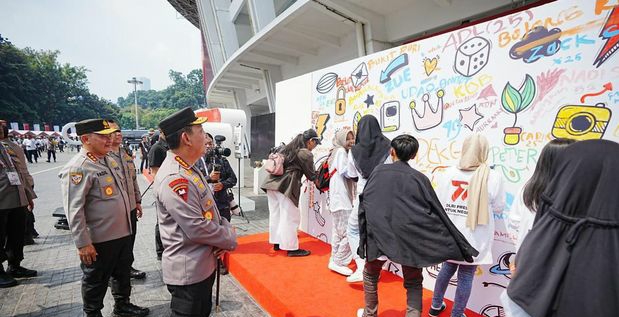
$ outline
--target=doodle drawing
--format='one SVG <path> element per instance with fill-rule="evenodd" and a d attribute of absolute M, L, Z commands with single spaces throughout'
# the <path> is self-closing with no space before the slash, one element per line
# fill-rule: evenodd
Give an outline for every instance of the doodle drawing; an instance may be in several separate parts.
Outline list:
<path fill-rule="evenodd" d="M 438 102 L 435 108 L 432 107 L 429 101 L 429 94 L 425 93 L 422 97 L 423 102 L 423 106 L 419 107 L 417 106 L 415 100 L 411 101 L 409 105 L 415 128 L 419 131 L 427 130 L 437 126 L 442 122 L 444 105 L 443 102 L 444 92 L 442 89 L 437 91 Z"/>
<path fill-rule="evenodd" d="M 527 74 L 523 83 L 518 90 L 516 89 L 508 82 L 503 90 L 501 99 L 503 108 L 508 113 L 514 114 L 514 123 L 512 127 L 508 127 L 504 129 L 504 143 L 508 145 L 515 145 L 519 143 L 522 130 L 521 128 L 516 126 L 518 113 L 522 112 L 530 106 L 535 97 L 536 91 L 536 87 L 532 77 Z"/>
<path fill-rule="evenodd" d="M 480 71 L 487 65 L 490 51 L 490 42 L 484 38 L 480 37 L 473 37 L 458 47 L 456 55 L 454 68 L 456 72 L 466 77 L 470 77 L 476 74 Z"/>

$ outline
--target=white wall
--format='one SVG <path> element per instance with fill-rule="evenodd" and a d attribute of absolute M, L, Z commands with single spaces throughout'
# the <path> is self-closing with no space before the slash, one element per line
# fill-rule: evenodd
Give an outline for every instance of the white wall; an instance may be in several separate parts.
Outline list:
<path fill-rule="evenodd" d="M 299 77 L 289 79 L 283 82 L 277 84 L 276 97 L 277 102 L 276 105 L 275 141 L 276 145 L 282 142 L 288 143 L 295 136 L 305 130 L 311 128 L 311 91 L 312 79 L 311 74 L 307 74 Z M 287 87 L 299 87 L 301 88 L 290 89 Z"/>

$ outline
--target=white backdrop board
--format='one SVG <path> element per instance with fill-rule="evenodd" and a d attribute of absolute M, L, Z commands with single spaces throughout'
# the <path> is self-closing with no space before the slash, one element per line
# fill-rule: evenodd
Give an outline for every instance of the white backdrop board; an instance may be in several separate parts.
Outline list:
<path fill-rule="evenodd" d="M 468 307 L 484 316 L 503 316 L 498 297 L 511 280 L 508 265 L 513 253 L 516 236 L 505 227 L 505 220 L 516 194 L 533 172 L 541 149 L 549 140 L 558 137 L 619 140 L 619 119 L 613 115 L 619 101 L 619 62 L 619 8 L 613 8 L 608 1 L 586 1 L 562 0 L 346 62 L 301 76 L 312 80 L 298 78 L 278 84 L 277 92 L 296 97 L 295 107 L 308 105 L 311 109 L 311 122 L 323 140 L 323 145 L 315 150 L 315 159 L 324 156 L 336 131 L 344 126 L 354 127 L 362 115 L 371 114 L 377 117 L 385 134 L 390 138 L 405 133 L 415 136 L 420 142 L 420 149 L 413 166 L 430 177 L 436 167 L 457 164 L 463 139 L 473 132 L 483 133 L 491 143 L 489 162 L 502 174 L 506 184 L 506 210 L 493 215 L 496 221 L 493 250 L 495 264 L 479 267 Z M 303 230 L 328 242 L 330 238 L 330 219 L 327 196 L 315 194 L 313 198 L 305 192 L 299 205 L 308 222 Z M 288 127 L 294 126 L 299 133 L 307 124 L 307 115 L 294 116 L 290 104 L 282 104 L 277 100 L 277 122 L 286 121 Z M 432 290 L 439 267 L 425 268 L 424 287 Z M 386 268 L 399 274 L 398 265 L 389 264 Z M 453 298 L 455 287 L 449 287 L 446 297 Z M 286 118 L 280 118 L 281 107 L 288 108 Z M 305 114 L 305 109 L 293 111 Z"/>

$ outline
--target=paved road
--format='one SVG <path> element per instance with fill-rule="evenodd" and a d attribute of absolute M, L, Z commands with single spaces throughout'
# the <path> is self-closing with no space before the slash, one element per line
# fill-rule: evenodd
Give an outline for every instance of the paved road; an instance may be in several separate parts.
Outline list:
<path fill-rule="evenodd" d="M 57 176 L 59 170 L 75 153 L 59 153 L 57 163 L 48 163 L 42 160 L 34 164 L 29 164 L 29 169 L 35 180 L 35 189 L 39 197 L 35 202 L 36 228 L 40 234 L 35 245 L 25 246 L 25 259 L 21 266 L 38 270 L 38 277 L 19 280 L 20 285 L 6 289 L 0 289 L 0 316 L 82 316 L 82 306 L 80 280 L 82 275 L 75 247 L 68 231 L 55 229 L 53 225 L 57 219 L 52 216 L 53 211 L 62 207 L 61 193 Z M 154 199 L 151 193 L 147 193 L 143 199 L 144 217 L 138 222 L 138 232 L 134 252 L 135 258 L 134 267 L 147 272 L 147 279 L 140 281 L 132 280 L 132 302 L 141 306 L 149 307 L 151 311 L 150 316 L 169 316 L 169 294 L 162 280 L 160 262 L 155 259 L 154 240 L 155 208 L 152 204 Z M 230 275 L 221 278 L 221 312 L 211 315 L 228 317 L 237 316 L 269 316 L 248 294 L 244 288 Z M 256 211 L 246 212 L 251 224 L 238 217 L 233 217 L 232 223 L 238 226 L 237 232 L 242 235 L 264 232 L 268 229 L 268 213 L 265 196 L 249 197 L 256 202 Z M 114 304 L 109 290 L 105 300 L 104 316 L 110 316 Z M 148 186 L 144 177 L 140 176 L 140 186 L 143 191 Z M 244 194 L 251 195 L 250 190 L 244 190 Z"/>

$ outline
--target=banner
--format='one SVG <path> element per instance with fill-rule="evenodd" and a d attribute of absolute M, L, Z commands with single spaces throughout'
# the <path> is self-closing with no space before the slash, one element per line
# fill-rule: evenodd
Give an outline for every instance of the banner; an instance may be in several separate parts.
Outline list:
<path fill-rule="evenodd" d="M 419 152 L 412 165 L 429 177 L 435 168 L 457 164 L 463 139 L 475 131 L 484 134 L 490 141 L 489 163 L 501 175 L 506 185 L 506 210 L 493 214 L 496 225 L 493 248 L 494 264 L 478 267 L 468 308 L 484 316 L 504 316 L 499 297 L 509 283 L 511 276 L 508 266 L 513 259 L 516 235 L 506 228 L 506 220 L 515 196 L 531 175 L 543 146 L 552 138 L 570 138 L 578 140 L 602 139 L 619 140 L 619 118 L 612 115 L 619 101 L 619 60 L 616 53 L 619 47 L 619 7 L 601 6 L 595 1 L 562 0 L 359 58 L 311 73 L 312 87 L 296 87 L 281 85 L 277 89 L 311 89 L 312 122 L 324 144 L 314 151 L 316 159 L 324 158 L 338 129 L 348 125 L 354 129 L 362 116 L 372 114 L 378 119 L 386 136 L 390 138 L 405 133 L 415 136 L 420 142 Z M 328 195 L 304 189 L 300 205 L 309 233 L 327 242 L 330 238 L 331 217 L 328 211 Z M 431 290 L 441 265 L 424 269 L 424 287 Z M 400 275 L 401 269 L 397 264 L 389 263 L 385 267 L 390 271 Z M 446 297 L 452 299 L 456 287 L 449 287 Z M 306 100 L 299 100 L 298 105 L 306 104 Z"/>

